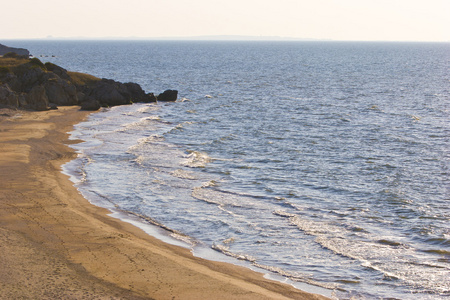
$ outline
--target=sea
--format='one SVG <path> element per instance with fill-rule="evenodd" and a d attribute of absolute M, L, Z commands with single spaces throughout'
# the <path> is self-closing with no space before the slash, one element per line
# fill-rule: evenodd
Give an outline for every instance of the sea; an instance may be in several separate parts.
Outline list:
<path fill-rule="evenodd" d="M 63 167 L 79 191 L 94 204 L 109 208 L 112 215 L 137 225 L 164 240 L 189 248 L 195 256 L 238 264 L 263 273 L 267 277 L 336 299 L 442 299 L 450 297 L 450 181 L 449 172 L 450 150 L 450 43 L 277 41 L 124 41 L 16 40 L 4 42 L 11 46 L 27 48 L 36 57 L 71 70 L 123 82 L 137 82 L 147 92 L 160 93 L 167 89 L 178 89 L 178 101 L 167 103 L 135 104 L 102 109 L 74 127 L 71 137 L 85 141 L 74 146 L 79 157 Z"/>

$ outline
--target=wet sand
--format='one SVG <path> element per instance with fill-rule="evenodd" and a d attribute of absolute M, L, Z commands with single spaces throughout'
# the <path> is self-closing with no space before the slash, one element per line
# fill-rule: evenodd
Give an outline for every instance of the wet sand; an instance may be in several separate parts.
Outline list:
<path fill-rule="evenodd" d="M 263 278 L 262 274 L 234 265 L 195 258 L 188 249 L 170 245 L 148 235 L 137 227 L 108 216 L 109 211 L 90 204 L 73 186 L 68 177 L 61 172 L 61 165 L 76 157 L 76 153 L 66 145 L 77 142 L 68 140 L 68 132 L 90 113 L 79 111 L 78 107 L 59 107 L 61 109 L 41 112 L 20 112 L 11 118 L 13 112 L 1 110 L 0 118 L 0 299 L 327 299 L 322 296 L 306 293 L 288 285 Z"/>

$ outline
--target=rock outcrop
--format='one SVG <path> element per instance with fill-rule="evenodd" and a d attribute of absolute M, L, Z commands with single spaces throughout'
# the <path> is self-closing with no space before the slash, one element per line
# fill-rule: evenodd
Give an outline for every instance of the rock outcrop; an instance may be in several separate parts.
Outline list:
<path fill-rule="evenodd" d="M 24 107 L 36 110 L 41 111 L 49 109 L 49 104 L 48 99 L 45 88 L 41 85 L 36 85 L 29 91 L 31 92 L 27 93 L 25 97 L 26 101 Z"/>
<path fill-rule="evenodd" d="M 43 85 L 45 89 L 49 102 L 59 105 L 77 105 L 78 103 L 77 90 L 75 86 L 68 81 L 64 80 L 60 78 L 52 78 L 47 80 Z"/>
<path fill-rule="evenodd" d="M 167 90 L 157 96 L 157 100 L 160 101 L 176 101 L 177 99 L 178 91 L 176 90 Z"/>
<path fill-rule="evenodd" d="M 0 44 L 0 56 L 4 55 L 7 53 L 15 53 L 19 55 L 28 57 L 30 56 L 30 52 L 26 49 L 20 48 L 16 48 L 10 47 Z"/>
<path fill-rule="evenodd" d="M 102 79 L 87 85 L 79 85 L 78 90 L 85 97 L 80 102 L 89 101 L 94 98 L 103 106 L 112 106 L 128 104 L 135 102 L 156 102 L 156 98 L 152 93 L 146 94 L 138 84 L 134 83 L 123 83 L 108 79 Z"/>
<path fill-rule="evenodd" d="M 0 100 L 5 106 L 12 107 L 19 107 L 19 96 L 13 91 L 11 89 L 7 84 L 4 84 L 0 85 Z"/>
<path fill-rule="evenodd" d="M 162 93 L 157 97 L 152 93 L 146 93 L 138 83 L 123 83 L 108 79 L 102 79 L 86 74 L 68 71 L 51 63 L 43 64 L 38 58 L 26 59 L 22 57 L 0 58 L 0 106 L 38 110 L 53 108 L 59 105 L 80 105 L 83 110 L 96 110 L 102 107 L 107 107 L 138 102 L 176 101 L 178 92 L 174 90 L 168 90 Z"/>
<path fill-rule="evenodd" d="M 101 108 L 101 105 L 99 101 L 92 99 L 88 99 L 90 100 L 84 101 L 81 105 L 81 110 L 93 111 L 97 110 Z"/>

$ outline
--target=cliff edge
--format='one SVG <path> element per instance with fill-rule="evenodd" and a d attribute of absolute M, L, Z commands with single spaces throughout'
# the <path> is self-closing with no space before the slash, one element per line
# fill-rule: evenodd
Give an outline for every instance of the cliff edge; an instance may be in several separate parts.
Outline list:
<path fill-rule="evenodd" d="M 8 53 L 15 53 L 18 55 L 29 57 L 30 56 L 30 52 L 26 49 L 22 48 L 19 48 L 9 47 L 2 44 L 0 44 L 0 56 L 2 56 Z"/>

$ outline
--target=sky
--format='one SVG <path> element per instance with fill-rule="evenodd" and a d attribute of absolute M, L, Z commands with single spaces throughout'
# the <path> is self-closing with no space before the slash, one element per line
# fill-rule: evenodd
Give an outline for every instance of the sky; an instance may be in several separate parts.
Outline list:
<path fill-rule="evenodd" d="M 0 39 L 28 39 L 52 37 L 61 38 L 121 38 L 125 37 L 144 38 L 180 38 L 202 36 L 216 36 L 229 35 L 267 37 L 275 36 L 292 38 L 375 41 L 450 41 L 450 0 L 226 0 L 222 1 L 214 0 L 67 0 L 0 0 L 1 15 L 0 20 Z"/>

